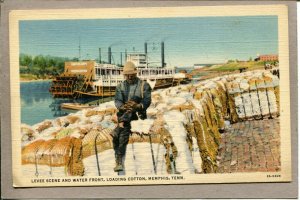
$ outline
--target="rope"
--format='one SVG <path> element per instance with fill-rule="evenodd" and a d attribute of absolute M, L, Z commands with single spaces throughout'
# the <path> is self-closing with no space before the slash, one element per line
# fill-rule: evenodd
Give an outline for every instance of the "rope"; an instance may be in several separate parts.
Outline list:
<path fill-rule="evenodd" d="M 250 87 L 248 90 L 251 106 L 251 110 L 253 115 L 254 115 L 253 102 L 252 101 Z"/>
<path fill-rule="evenodd" d="M 39 175 L 38 168 L 37 159 L 37 155 L 36 157 L 37 150 L 35 153 L 35 166 L 36 170 L 35 175 L 37 178 Z"/>
<path fill-rule="evenodd" d="M 98 154 L 97 143 L 97 139 L 101 132 L 99 132 L 95 138 L 94 143 L 95 153 L 97 166 L 98 172 L 98 176 L 101 176 L 101 174 L 99 162 Z"/>
<path fill-rule="evenodd" d="M 154 171 L 155 174 L 157 174 L 156 164 L 154 159 L 154 155 L 152 143 L 151 134 L 149 134 L 150 144 L 151 149 L 152 159 Z"/>
<path fill-rule="evenodd" d="M 50 171 L 49 173 L 52 177 L 52 155 L 50 155 Z"/>

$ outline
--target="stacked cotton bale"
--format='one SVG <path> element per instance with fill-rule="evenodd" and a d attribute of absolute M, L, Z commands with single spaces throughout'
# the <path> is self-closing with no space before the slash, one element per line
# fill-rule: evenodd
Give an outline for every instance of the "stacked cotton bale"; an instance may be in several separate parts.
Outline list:
<path fill-rule="evenodd" d="M 226 85 L 229 98 L 229 105 L 230 109 L 231 121 L 232 122 L 242 121 L 252 119 L 261 119 L 265 117 L 275 117 L 279 115 L 279 82 L 278 77 L 273 75 L 267 71 L 263 72 L 259 71 L 257 72 L 249 72 L 234 78 L 233 80 L 227 79 L 229 80 Z"/>
<path fill-rule="evenodd" d="M 94 153 L 99 153 L 104 151 L 108 149 L 112 149 L 113 148 L 112 139 L 111 132 L 112 134 L 113 129 L 107 128 L 94 128 L 89 131 L 82 140 L 83 152 L 83 157 L 87 157 L 96 154 Z"/>
<path fill-rule="evenodd" d="M 201 170 L 205 173 L 211 173 L 216 172 L 217 166 L 216 162 L 218 151 L 218 146 L 220 142 L 219 123 L 218 118 L 222 118 L 221 114 L 217 112 L 215 107 L 213 103 L 212 97 L 207 90 L 203 90 L 199 93 L 201 93 L 201 100 L 193 100 L 194 109 L 190 111 L 190 117 L 186 118 L 190 121 L 187 126 L 187 130 L 193 137 L 195 134 L 195 137 L 201 158 Z"/>
<path fill-rule="evenodd" d="M 37 162 L 37 158 L 36 154 L 40 147 L 45 141 L 46 140 L 39 139 L 27 145 L 23 148 L 22 149 L 22 164 L 33 164 Z"/>
<path fill-rule="evenodd" d="M 46 140 L 48 141 L 42 140 L 37 140 L 29 144 L 22 149 L 22 164 L 48 165 L 52 167 L 65 166 L 67 170 L 70 175 L 83 175 L 83 168 L 80 156 L 82 154 L 81 149 L 82 151 L 81 144 L 81 140 L 77 138 L 67 136 L 59 140 L 55 139 Z"/>

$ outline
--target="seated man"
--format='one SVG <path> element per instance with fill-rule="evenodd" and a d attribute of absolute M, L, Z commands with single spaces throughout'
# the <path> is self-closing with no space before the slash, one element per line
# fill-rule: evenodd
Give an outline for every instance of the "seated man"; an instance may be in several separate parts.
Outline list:
<path fill-rule="evenodd" d="M 137 77 L 137 70 L 135 66 L 132 62 L 127 62 L 123 69 L 123 73 L 125 80 L 117 86 L 115 96 L 115 104 L 118 110 L 118 127 L 114 130 L 113 139 L 113 145 L 115 153 L 116 162 L 116 166 L 113 171 L 123 171 L 122 158 L 124 157 L 131 132 L 131 126 L 130 121 L 138 119 L 137 112 L 141 119 L 146 119 L 146 109 L 150 106 L 151 102 L 151 89 L 150 85 L 146 82 L 141 80 Z"/>

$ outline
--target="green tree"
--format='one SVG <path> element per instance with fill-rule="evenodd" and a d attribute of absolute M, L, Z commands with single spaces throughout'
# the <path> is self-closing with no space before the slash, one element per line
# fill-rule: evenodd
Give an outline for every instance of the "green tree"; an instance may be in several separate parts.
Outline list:
<path fill-rule="evenodd" d="M 21 66 L 30 66 L 32 63 L 32 56 L 24 54 L 20 54 L 19 63 Z"/>

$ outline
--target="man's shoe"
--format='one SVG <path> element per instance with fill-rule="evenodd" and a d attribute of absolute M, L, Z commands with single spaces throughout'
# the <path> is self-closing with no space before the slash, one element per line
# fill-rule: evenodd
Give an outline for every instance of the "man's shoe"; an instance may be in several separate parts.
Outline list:
<path fill-rule="evenodd" d="M 120 164 L 116 165 L 116 167 L 114 169 L 115 172 L 123 171 L 123 167 L 122 164 Z"/>
<path fill-rule="evenodd" d="M 114 169 L 115 172 L 122 171 L 123 171 L 122 158 L 122 156 L 118 155 L 117 154 L 116 163 L 116 167 Z"/>

